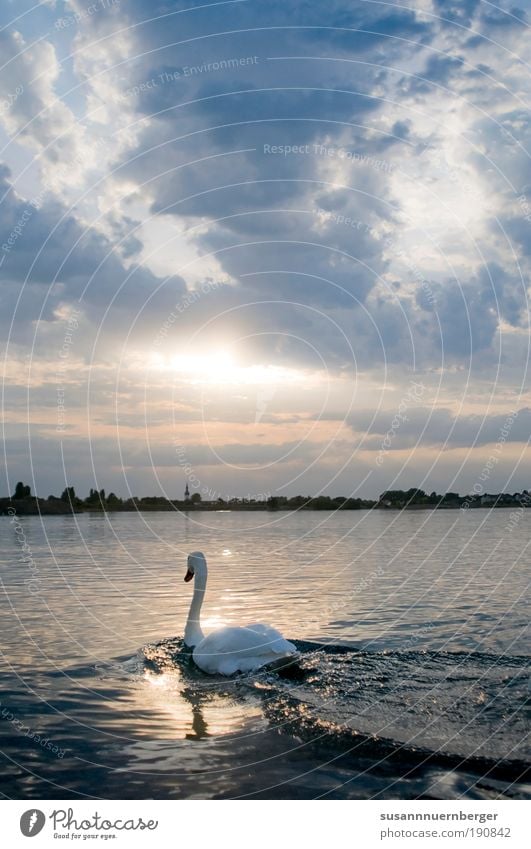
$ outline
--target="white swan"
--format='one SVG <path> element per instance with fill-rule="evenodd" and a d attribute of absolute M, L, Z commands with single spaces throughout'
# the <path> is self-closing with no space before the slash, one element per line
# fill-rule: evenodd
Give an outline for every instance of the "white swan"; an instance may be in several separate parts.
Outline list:
<path fill-rule="evenodd" d="M 193 648 L 193 660 L 201 670 L 209 674 L 231 675 L 237 672 L 247 672 L 258 669 L 275 661 L 298 654 L 297 649 L 292 643 L 284 639 L 281 633 L 272 627 L 259 623 L 252 624 L 244 627 L 224 627 L 204 637 L 200 623 L 200 613 L 205 593 L 207 580 L 207 564 L 203 552 L 193 552 L 188 556 L 187 571 L 184 581 L 188 582 L 195 577 L 195 586 L 184 635 L 184 641 L 187 646 Z"/>

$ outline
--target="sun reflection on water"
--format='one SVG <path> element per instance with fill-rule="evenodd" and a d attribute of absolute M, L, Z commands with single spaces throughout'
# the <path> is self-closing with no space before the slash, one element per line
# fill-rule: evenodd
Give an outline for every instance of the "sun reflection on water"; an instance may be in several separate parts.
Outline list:
<path fill-rule="evenodd" d="M 260 705 L 249 695 L 239 696 L 233 688 L 228 688 L 226 682 L 216 682 L 193 673 L 189 682 L 182 670 L 175 668 L 170 671 L 158 673 L 148 669 L 144 673 L 142 679 L 144 685 L 138 693 L 141 709 L 157 716 L 159 724 L 161 717 L 165 718 L 166 733 L 173 740 L 191 740 L 199 741 L 206 738 L 219 737 L 240 732 L 251 722 L 262 716 Z"/>

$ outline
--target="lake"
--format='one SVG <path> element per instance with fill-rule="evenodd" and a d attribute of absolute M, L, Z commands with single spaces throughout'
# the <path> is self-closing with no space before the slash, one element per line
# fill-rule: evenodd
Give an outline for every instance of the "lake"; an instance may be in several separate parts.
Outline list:
<path fill-rule="evenodd" d="M 75 516 L 0 518 L 1 595 L 0 792 L 11 798 L 529 798 L 529 557 L 531 510 L 522 511 L 511 522 L 509 509 L 456 511 L 229 512 L 80 514 Z M 294 681 L 267 670 L 227 679 L 206 676 L 194 667 L 181 642 L 193 585 L 183 583 L 188 552 L 202 549 L 210 567 L 203 619 L 205 632 L 226 624 L 269 623 L 298 643 L 301 675 Z"/>

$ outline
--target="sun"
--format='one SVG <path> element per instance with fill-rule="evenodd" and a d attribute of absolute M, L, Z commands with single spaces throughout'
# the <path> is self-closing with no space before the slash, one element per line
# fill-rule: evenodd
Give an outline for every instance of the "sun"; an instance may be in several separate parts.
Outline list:
<path fill-rule="evenodd" d="M 195 382 L 211 382 L 215 383 L 226 382 L 231 382 L 238 368 L 234 355 L 226 349 L 214 349 L 209 352 L 198 354 L 178 354 L 171 357 L 170 362 L 171 371 Z"/>
<path fill-rule="evenodd" d="M 241 385 L 249 386 L 258 385 L 274 385 L 300 382 L 301 378 L 299 373 L 292 369 L 271 365 L 250 365 L 239 362 L 235 354 L 229 348 L 214 348 L 200 353 L 178 353 L 166 357 L 158 353 L 152 355 L 150 363 L 151 367 L 158 371 L 169 371 L 182 381 L 192 384 Z"/>

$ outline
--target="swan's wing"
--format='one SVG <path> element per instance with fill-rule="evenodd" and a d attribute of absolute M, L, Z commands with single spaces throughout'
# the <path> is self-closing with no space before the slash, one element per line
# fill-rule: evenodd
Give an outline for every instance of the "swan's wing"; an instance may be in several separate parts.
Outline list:
<path fill-rule="evenodd" d="M 250 627 L 231 627 L 223 628 L 209 635 L 196 646 L 193 653 L 194 662 L 206 673 L 229 675 L 237 671 L 248 671 L 259 668 L 281 657 L 296 653 L 296 647 L 273 628 L 258 623 Z"/>
<path fill-rule="evenodd" d="M 297 650 L 294 644 L 284 638 L 281 632 L 271 626 L 261 623 L 253 623 L 245 627 L 253 631 L 261 636 L 265 644 L 274 649 L 283 653 L 295 653 Z"/>
<path fill-rule="evenodd" d="M 284 638 L 276 629 L 258 623 L 252 626 L 240 627 L 228 627 L 220 629 L 210 634 L 196 646 L 196 651 L 229 654 L 237 654 L 241 656 L 255 656 L 263 654 L 282 654 L 296 652 L 295 646 Z"/>

